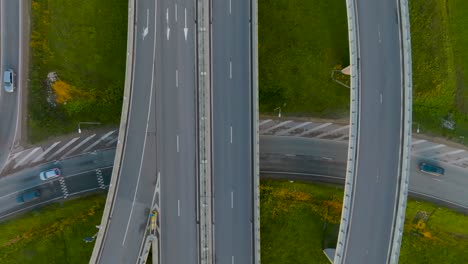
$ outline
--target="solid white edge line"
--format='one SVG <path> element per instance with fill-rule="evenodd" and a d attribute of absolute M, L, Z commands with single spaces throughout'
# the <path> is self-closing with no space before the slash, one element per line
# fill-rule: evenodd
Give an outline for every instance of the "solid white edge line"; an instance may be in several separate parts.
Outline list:
<path fill-rule="evenodd" d="M 135 202 L 137 193 L 138 191 L 139 183 L 141 175 L 143 160 L 145 151 L 148 132 L 149 122 L 151 111 L 153 93 L 154 81 L 154 64 L 156 52 L 156 38 L 157 34 L 156 29 L 156 18 L 157 16 L 155 14 L 155 20 L 154 41 L 152 67 L 152 75 L 150 87 L 150 98 L 147 117 L 147 122 L 145 131 L 145 135 L 144 142 L 142 150 L 139 171 L 136 186 L 136 187 L 133 199 L 132 206 L 127 224 L 126 229 L 122 243 L 122 247 L 125 244 L 126 238 L 131 220 Z M 156 4 L 157 6 L 157 1 Z"/>

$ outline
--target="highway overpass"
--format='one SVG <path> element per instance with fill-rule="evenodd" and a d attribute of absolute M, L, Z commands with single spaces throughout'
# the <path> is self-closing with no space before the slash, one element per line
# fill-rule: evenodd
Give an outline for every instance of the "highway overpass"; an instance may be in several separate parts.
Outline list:
<path fill-rule="evenodd" d="M 149 211 L 158 210 L 158 231 L 155 238 L 159 241 L 159 256 L 154 256 L 164 263 L 214 263 L 215 259 L 232 263 L 257 263 L 259 257 L 258 220 L 258 162 L 257 95 L 256 60 L 256 27 L 256 2 L 240 1 L 211 5 L 211 1 L 136 1 L 130 0 L 126 82 L 123 111 L 114 169 L 106 206 L 91 263 L 125 263 L 142 261 L 143 250 L 148 231 Z M 232 99 L 231 103 L 217 102 L 221 96 Z M 226 144 L 230 144 L 231 152 L 222 151 Z M 233 43 L 227 43 L 225 39 L 232 39 Z M 239 244 L 246 245 L 241 247 L 232 247 Z"/>
<path fill-rule="evenodd" d="M 333 261 L 335 263 L 394 263 L 398 261 L 405 209 L 408 181 L 409 152 L 411 136 L 411 79 L 410 68 L 411 58 L 405 49 L 410 40 L 405 35 L 406 25 L 402 28 L 401 23 L 406 23 L 407 13 L 403 12 L 406 17 L 402 20 L 401 12 L 408 9 L 405 1 L 383 0 L 347 0 L 347 6 L 350 47 L 351 69 L 351 121 L 344 202 L 337 246 Z"/>

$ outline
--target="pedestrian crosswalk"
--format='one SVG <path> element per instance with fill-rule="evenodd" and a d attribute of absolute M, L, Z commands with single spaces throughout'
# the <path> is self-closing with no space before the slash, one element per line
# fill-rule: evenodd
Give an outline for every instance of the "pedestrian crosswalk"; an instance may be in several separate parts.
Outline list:
<path fill-rule="evenodd" d="M 287 120 L 277 119 L 275 120 L 269 119 L 259 121 L 259 127 L 260 135 L 290 136 L 311 138 L 347 142 L 349 139 L 349 124 L 338 124 L 327 122 L 316 122 L 292 120 Z M 449 146 L 446 144 L 442 144 L 428 141 L 427 139 L 422 139 L 413 137 L 412 142 L 412 154 L 425 159 L 438 161 L 454 165 L 463 168 L 468 169 L 468 151 L 463 149 Z"/>
<path fill-rule="evenodd" d="M 14 153 L 10 154 L 8 159 L 2 172 L 2 174 L 8 174 L 28 166 L 45 162 L 49 162 L 55 160 L 60 160 L 78 155 L 103 149 L 113 148 L 117 145 L 118 139 L 118 133 L 116 129 L 99 134 L 95 134 L 71 138 L 70 140 L 64 141 L 58 141 L 45 145 L 37 146 Z"/>

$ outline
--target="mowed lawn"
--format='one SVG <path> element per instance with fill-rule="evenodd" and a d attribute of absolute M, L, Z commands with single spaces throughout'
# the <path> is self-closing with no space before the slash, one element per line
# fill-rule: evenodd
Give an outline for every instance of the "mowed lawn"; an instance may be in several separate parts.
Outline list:
<path fill-rule="evenodd" d="M 347 26 L 345 0 L 258 0 L 259 24 L 258 28 L 259 36 L 259 89 L 260 113 L 272 113 L 276 107 L 282 107 L 283 112 L 298 115 L 312 115 L 320 117 L 341 117 L 349 112 L 349 89 L 338 84 L 331 79 L 331 71 L 336 67 L 348 67 L 349 60 Z"/>
<path fill-rule="evenodd" d="M 31 49 L 30 64 L 28 135 L 30 141 L 36 142 L 50 136 L 76 131 L 78 121 L 89 121 L 100 122 L 104 124 L 117 124 L 120 120 L 125 74 L 126 47 L 127 33 L 127 0 L 95 0 L 91 1 L 73 0 L 32 0 L 32 18 L 30 48 Z M 47 82 L 49 73 L 55 73 L 57 78 L 65 84 L 56 91 L 51 88 L 51 84 Z"/>
<path fill-rule="evenodd" d="M 71 200 L 65 202 L 53 204 L 27 213 L 5 222 L 0 223 L 0 263 L 4 264 L 15 263 L 39 263 L 37 264 L 62 263 L 77 264 L 88 263 L 95 243 L 86 243 L 82 240 L 86 237 L 95 235 L 97 231 L 96 225 L 100 224 L 101 219 L 105 204 L 106 194 L 99 194 Z"/>
<path fill-rule="evenodd" d="M 441 135 L 460 141 L 459 136 L 468 136 L 468 57 L 468 26 L 468 1 L 460 0 L 409 0 L 412 43 L 413 73 L 414 96 L 413 107 L 413 122 L 420 123 L 421 133 Z M 455 123 L 455 130 L 450 130 L 442 127 L 441 119 L 445 119 L 450 115 Z"/>
<path fill-rule="evenodd" d="M 323 245 L 330 245 L 336 244 L 337 226 L 340 217 L 343 192 L 342 188 L 326 185 L 284 181 L 262 180 L 260 189 L 261 231 L 261 257 L 263 263 L 276 264 L 329 263 L 322 251 Z M 412 264 L 416 263 L 435 264 L 441 263 L 464 264 L 468 262 L 468 217 L 448 209 L 437 206 L 433 204 L 410 199 L 407 208 L 403 243 L 401 248 L 400 263 Z M 416 221 L 419 214 L 426 214 L 424 221 Z M 335 232 L 329 232 L 334 227 Z"/>
<path fill-rule="evenodd" d="M 282 108 L 283 113 L 302 116 L 325 117 L 341 117 L 349 111 L 349 90 L 333 82 L 330 75 L 332 69 L 347 66 L 349 62 L 347 17 L 344 0 L 321 1 L 317 0 L 259 0 L 259 76 L 260 112 L 265 113 L 273 113 L 278 106 Z M 413 118 L 415 125 L 419 123 L 421 133 L 446 137 L 461 143 L 468 134 L 468 18 L 468 1 L 462 0 L 409 0 L 412 43 L 413 81 Z M 455 121 L 455 129 L 451 130 L 443 127 L 441 121 L 445 119 Z"/>

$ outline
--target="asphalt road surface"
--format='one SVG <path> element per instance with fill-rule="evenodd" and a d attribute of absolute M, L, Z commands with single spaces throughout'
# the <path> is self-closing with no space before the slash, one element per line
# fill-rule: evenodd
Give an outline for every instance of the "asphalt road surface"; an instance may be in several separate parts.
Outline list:
<path fill-rule="evenodd" d="M 266 171 L 313 174 L 336 177 L 338 179 L 344 179 L 346 175 L 347 143 L 326 140 L 307 138 L 290 137 L 268 136 L 260 136 L 260 165 L 262 173 Z M 468 196 L 465 195 L 468 182 L 467 171 L 457 166 L 441 163 L 416 155 L 412 155 L 410 175 L 410 184 L 409 188 L 411 192 L 420 193 L 438 198 L 447 202 L 461 205 L 468 208 Z M 422 161 L 437 164 L 445 169 L 445 175 L 438 177 L 419 172 L 418 165 Z M 309 177 L 297 175 L 299 179 L 306 179 Z"/>
<path fill-rule="evenodd" d="M 18 213 L 23 212 L 44 204 L 65 198 L 89 192 L 108 190 L 105 186 L 109 185 L 115 153 L 113 149 L 86 154 L 63 160 L 57 163 L 51 162 L 28 168 L 7 176 L 0 179 L 0 220 L 3 220 Z M 62 176 L 48 181 L 43 181 L 39 179 L 39 172 L 56 167 L 61 168 Z M 29 191 L 39 190 L 41 194 L 39 199 L 23 204 L 17 203 L 16 197 Z M 98 180 L 102 174 L 101 182 Z M 61 183 L 61 178 L 63 179 L 63 183 Z"/>
<path fill-rule="evenodd" d="M 157 20 L 155 81 L 156 85 L 157 129 L 157 162 L 160 175 L 161 200 L 160 211 L 160 263 L 198 263 L 197 188 L 197 169 L 196 156 L 198 149 L 196 145 L 197 111 L 196 69 L 195 20 L 195 1 L 186 0 L 181 1 L 159 0 L 157 4 L 158 15 Z"/>
<path fill-rule="evenodd" d="M 144 239 L 150 211 L 154 196 L 157 177 L 157 165 L 155 161 L 156 154 L 155 113 L 155 88 L 153 76 L 155 69 L 154 65 L 155 49 L 155 11 L 155 1 L 138 1 L 136 12 L 135 46 L 133 76 L 133 86 L 125 146 L 120 171 L 116 193 L 110 219 L 99 257 L 99 263 L 133 263 L 137 261 L 142 243 Z M 145 28 L 147 32 L 144 36 Z"/>
<path fill-rule="evenodd" d="M 0 173 L 14 144 L 16 130 L 19 101 L 19 93 L 17 88 L 13 93 L 5 93 L 3 82 L 3 70 L 12 69 L 17 75 L 19 68 L 19 36 L 20 32 L 19 21 L 19 1 L 2 0 L 0 8 L 1 12 L 0 16 L 1 22 L 1 41 L 0 45 L 2 50 L 1 67 L 2 71 L 1 74 L 0 105 Z M 18 84 L 18 77 L 16 74 L 16 87 Z"/>
<path fill-rule="evenodd" d="M 250 51 L 250 0 L 241 0 L 237 1 L 212 1 L 212 49 L 213 71 L 213 165 L 214 215 L 214 246 L 216 263 L 253 263 L 253 195 L 252 191 L 253 177 L 252 150 L 252 99 Z"/>
<path fill-rule="evenodd" d="M 401 112 L 403 95 L 400 54 L 401 47 L 397 14 L 397 1 L 387 0 L 357 0 L 358 45 L 359 53 L 359 74 L 360 78 L 359 93 L 359 111 L 358 140 L 355 177 L 349 219 L 348 234 L 344 246 L 343 262 L 351 264 L 358 263 L 385 263 L 389 260 L 393 226 L 396 219 L 396 210 L 398 178 L 399 172 L 401 135 L 402 127 Z"/>

